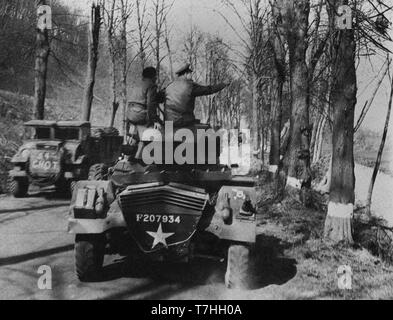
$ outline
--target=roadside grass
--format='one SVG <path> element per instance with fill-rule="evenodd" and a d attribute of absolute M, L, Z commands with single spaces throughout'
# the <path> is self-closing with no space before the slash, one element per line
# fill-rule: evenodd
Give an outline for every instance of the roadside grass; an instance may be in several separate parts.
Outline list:
<path fill-rule="evenodd" d="M 377 249 L 380 244 L 374 239 L 378 223 L 373 223 L 369 221 L 364 221 L 363 213 L 361 207 L 357 210 L 354 221 L 354 231 L 355 245 L 348 246 L 342 243 L 333 244 L 323 239 L 324 220 L 326 215 L 323 210 L 303 208 L 301 204 L 288 198 L 280 202 L 272 200 L 268 190 L 273 187 L 268 183 L 263 185 L 260 194 L 259 214 L 258 219 L 259 223 L 258 231 L 266 237 L 272 237 L 279 240 L 277 246 L 281 247 L 280 255 L 296 260 L 296 275 L 286 283 L 273 289 L 275 299 L 393 299 L 393 266 L 387 256 Z M 352 285 L 352 290 L 340 290 L 338 286 L 337 269 L 344 264 L 351 267 L 353 272 Z M 321 208 L 325 205 L 316 205 L 315 208 Z M 391 252 L 392 248 L 386 248 Z"/>

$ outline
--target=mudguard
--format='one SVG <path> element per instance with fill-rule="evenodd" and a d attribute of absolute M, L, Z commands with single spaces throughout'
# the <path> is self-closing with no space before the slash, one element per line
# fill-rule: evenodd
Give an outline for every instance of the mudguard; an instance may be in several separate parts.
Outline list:
<path fill-rule="evenodd" d="M 215 213 L 211 220 L 210 224 L 206 230 L 221 239 L 239 242 L 255 243 L 256 239 L 256 219 L 255 212 L 248 214 L 242 214 L 242 207 L 246 199 L 250 200 L 255 208 L 257 201 L 257 197 L 255 189 L 253 187 L 233 186 L 223 186 L 219 192 L 215 208 Z M 227 203 L 231 211 L 231 221 L 227 224 L 225 223 L 222 214 L 222 203 Z"/>
<path fill-rule="evenodd" d="M 32 141 L 28 141 L 30 142 L 24 142 L 22 146 L 19 148 L 17 153 L 12 157 L 11 162 L 11 163 L 15 164 L 22 163 L 27 163 L 29 159 L 30 154 L 30 150 L 34 149 L 36 144 Z M 26 150 L 28 152 L 23 152 Z"/>
<path fill-rule="evenodd" d="M 22 155 L 18 153 L 19 154 L 14 155 L 11 160 L 10 162 L 13 164 L 15 164 L 24 163 L 24 164 L 28 162 L 29 159 L 28 156 L 22 156 Z"/>

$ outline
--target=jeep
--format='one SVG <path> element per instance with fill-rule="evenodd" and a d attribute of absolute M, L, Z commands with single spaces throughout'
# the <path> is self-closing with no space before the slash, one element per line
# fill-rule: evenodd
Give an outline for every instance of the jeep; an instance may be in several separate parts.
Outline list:
<path fill-rule="evenodd" d="M 33 120 L 24 124 L 31 137 L 24 142 L 12 159 L 13 168 L 9 173 L 9 190 L 13 196 L 19 198 L 27 196 L 29 185 L 35 185 L 40 187 L 55 186 L 59 192 L 72 194 L 76 181 L 89 179 L 89 174 L 94 174 L 100 169 L 104 174 L 108 167 L 114 163 L 120 157 L 123 138 L 119 136 L 117 130 L 109 128 L 91 128 L 90 122 L 70 121 L 58 121 Z"/>

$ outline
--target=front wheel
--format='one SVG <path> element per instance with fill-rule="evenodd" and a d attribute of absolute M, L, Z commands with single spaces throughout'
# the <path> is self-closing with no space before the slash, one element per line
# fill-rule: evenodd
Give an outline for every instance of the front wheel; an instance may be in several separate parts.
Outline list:
<path fill-rule="evenodd" d="M 28 179 L 23 178 L 19 179 L 12 177 L 10 177 L 9 182 L 9 190 L 14 197 L 17 198 L 22 198 L 27 196 L 28 191 L 29 183 Z"/>
<path fill-rule="evenodd" d="M 225 283 L 227 288 L 234 289 L 247 289 L 249 280 L 250 268 L 250 249 L 249 245 L 245 244 L 236 243 L 230 245 L 228 251 L 227 266 L 227 270 L 225 276 Z"/>
<path fill-rule="evenodd" d="M 75 264 L 76 274 L 79 280 L 84 282 L 87 281 L 93 281 L 99 279 L 102 269 L 105 251 L 105 236 L 101 234 L 91 234 L 87 235 L 77 235 L 75 241 Z"/>

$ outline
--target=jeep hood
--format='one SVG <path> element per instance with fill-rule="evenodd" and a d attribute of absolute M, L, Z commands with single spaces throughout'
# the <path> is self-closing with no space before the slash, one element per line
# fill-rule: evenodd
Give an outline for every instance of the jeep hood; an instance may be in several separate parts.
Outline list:
<path fill-rule="evenodd" d="M 44 150 L 47 148 L 52 149 L 57 149 L 61 147 L 65 149 L 67 154 L 71 156 L 67 156 L 74 161 L 76 161 L 75 157 L 77 150 L 80 145 L 80 142 L 65 142 L 58 140 L 26 140 L 23 144 L 19 149 L 12 159 L 11 162 L 15 163 L 20 162 L 27 162 L 29 156 L 27 153 L 23 154 L 23 150 Z"/>

